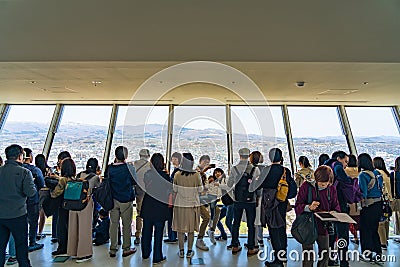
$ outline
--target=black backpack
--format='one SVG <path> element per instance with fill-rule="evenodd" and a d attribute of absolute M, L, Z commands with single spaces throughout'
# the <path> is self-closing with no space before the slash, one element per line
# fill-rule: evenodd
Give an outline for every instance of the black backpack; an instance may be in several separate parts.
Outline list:
<path fill-rule="evenodd" d="M 68 181 L 66 187 L 64 191 L 64 199 L 62 203 L 62 208 L 73 211 L 82 211 L 87 205 L 90 199 L 89 188 L 89 181 L 87 181 L 96 175 L 91 173 L 84 179 L 80 179 L 80 178 Z"/>
<path fill-rule="evenodd" d="M 254 196 L 255 192 L 249 192 L 249 187 L 250 183 L 249 183 L 253 178 L 253 174 L 255 170 L 256 167 L 253 167 L 250 173 L 244 172 L 239 180 L 235 186 L 234 194 L 236 203 L 237 202 L 251 202 L 254 200 Z M 236 166 L 234 168 L 237 174 L 240 174 Z"/>

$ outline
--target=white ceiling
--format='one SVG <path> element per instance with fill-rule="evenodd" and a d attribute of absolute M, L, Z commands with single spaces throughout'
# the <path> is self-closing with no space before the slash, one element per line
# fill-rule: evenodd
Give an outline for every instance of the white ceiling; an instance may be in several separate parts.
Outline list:
<path fill-rule="evenodd" d="M 395 0 L 381 1 L 370 0 L 340 1 L 209 1 L 112 1 L 100 0 L 74 1 L 28 0 L 10 1 L 0 0 L 0 103 L 127 103 L 144 81 L 165 68 L 178 63 L 197 60 L 221 62 L 233 67 L 244 73 L 256 83 L 270 104 L 352 105 L 399 105 L 400 93 L 400 1 Z M 220 87 L 202 83 L 181 86 L 161 98 L 160 104 L 178 104 L 197 97 L 202 97 L 198 102 L 204 104 L 211 103 L 205 96 L 227 104 L 241 104 L 240 97 Z M 163 81 L 154 81 L 151 92 L 140 99 L 134 99 L 138 104 L 159 99 L 157 88 L 181 78 L 173 77 L 164 77 Z M 234 86 L 236 78 L 220 72 L 220 80 Z M 260 104 L 260 97 L 250 94 L 245 98 L 249 103 Z M 306 81 L 306 86 L 300 89 L 295 86 L 295 81 Z M 91 82 L 95 80 L 103 82 L 95 87 Z"/>

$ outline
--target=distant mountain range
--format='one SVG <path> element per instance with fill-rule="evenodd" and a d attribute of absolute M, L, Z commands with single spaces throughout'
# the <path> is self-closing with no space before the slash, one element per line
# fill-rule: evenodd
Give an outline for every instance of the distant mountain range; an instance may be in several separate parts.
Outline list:
<path fill-rule="evenodd" d="M 69 123 L 67 124 L 63 124 L 57 132 L 57 136 L 62 138 L 73 136 L 78 139 L 81 137 L 94 136 L 103 137 L 107 135 L 108 127 L 76 123 Z M 47 134 L 48 128 L 47 124 L 27 122 L 7 122 L 1 133 L 3 137 L 8 135 L 17 136 L 34 136 Z M 120 136 L 124 135 L 124 138 L 132 138 L 136 136 L 143 136 L 143 131 L 145 131 L 145 136 L 152 138 L 160 138 L 167 135 L 167 129 L 159 124 L 147 124 L 149 125 L 127 126 L 117 126 L 115 132 L 115 136 Z M 174 132 L 180 134 L 180 138 L 184 138 L 188 140 L 205 138 L 226 139 L 226 131 L 215 129 L 205 129 L 201 130 L 188 128 L 183 128 L 177 125 L 174 125 Z M 356 137 L 360 141 L 368 143 L 393 143 L 400 142 L 400 136 L 377 136 L 375 137 Z M 243 139 L 251 141 L 252 140 L 260 140 L 260 135 L 252 134 L 234 134 L 234 139 L 238 140 Z M 314 141 L 324 139 L 331 139 L 332 141 L 338 139 L 343 140 L 343 136 L 329 136 L 325 137 L 301 137 L 302 140 Z M 272 137 L 263 137 L 264 140 L 269 141 L 275 139 Z M 286 138 L 278 137 L 278 140 Z"/>

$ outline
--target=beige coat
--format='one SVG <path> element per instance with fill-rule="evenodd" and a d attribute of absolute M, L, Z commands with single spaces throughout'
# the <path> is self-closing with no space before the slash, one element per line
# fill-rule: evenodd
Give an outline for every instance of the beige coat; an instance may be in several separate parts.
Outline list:
<path fill-rule="evenodd" d="M 298 188 L 302 185 L 305 180 L 306 182 L 306 180 L 310 182 L 314 180 L 314 172 L 311 168 L 307 167 L 309 168 L 303 168 L 299 170 L 299 171 L 295 173 L 295 181 Z"/>
<path fill-rule="evenodd" d="M 179 171 L 174 175 L 173 187 L 173 191 L 176 192 L 176 196 L 174 204 L 172 230 L 179 232 L 193 232 L 199 230 L 200 218 L 200 206 L 199 193 L 203 191 L 203 187 L 201 179 L 200 174 L 196 172 L 187 176 L 181 175 L 183 174 Z"/>
<path fill-rule="evenodd" d="M 380 170 L 377 169 L 382 176 L 383 180 L 383 187 L 382 192 L 383 190 L 383 195 L 386 200 L 393 201 L 392 192 L 391 187 L 390 178 L 384 171 Z"/>

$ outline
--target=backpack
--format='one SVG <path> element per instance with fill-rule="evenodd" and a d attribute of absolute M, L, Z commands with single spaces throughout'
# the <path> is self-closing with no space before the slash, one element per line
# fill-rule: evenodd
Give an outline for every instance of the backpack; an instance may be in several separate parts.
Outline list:
<path fill-rule="evenodd" d="M 91 173 L 84 179 L 79 178 L 74 180 L 68 181 L 64 191 L 64 199 L 62 203 L 62 208 L 67 210 L 78 211 L 82 211 L 86 207 L 88 203 L 90 198 L 89 191 L 89 184 L 88 180 L 95 176 L 95 174 Z"/>
<path fill-rule="evenodd" d="M 235 186 L 234 194 L 236 203 L 237 202 L 252 202 L 254 199 L 254 192 L 249 192 L 249 188 L 250 182 L 248 182 L 252 180 L 254 171 L 256 167 L 253 167 L 250 173 L 244 172 L 238 182 Z M 237 173 L 239 174 L 239 170 L 238 172 L 236 165 L 234 168 Z"/>
<path fill-rule="evenodd" d="M 276 199 L 281 202 L 283 202 L 286 200 L 289 190 L 289 185 L 286 178 L 286 169 L 285 167 L 282 175 L 278 183 L 276 195 Z"/>
<path fill-rule="evenodd" d="M 291 232 L 292 236 L 301 244 L 306 245 L 313 244 L 318 238 L 318 231 L 314 213 L 312 212 L 305 212 L 305 211 L 298 216 L 297 216 L 292 225 Z M 308 198 L 307 203 L 310 204 L 312 203 L 312 187 L 313 186 L 309 185 L 308 190 Z M 330 191 L 328 191 L 328 200 L 330 200 Z M 317 197 L 318 195 L 318 188 L 317 191 Z"/>
<path fill-rule="evenodd" d="M 360 189 L 359 187 L 358 178 L 352 178 L 352 182 L 351 183 L 347 183 L 339 182 L 336 178 L 333 184 L 337 190 L 341 192 L 344 200 L 346 203 L 351 204 L 355 203 L 360 202 L 362 198 L 362 194 Z M 333 162 L 330 167 L 331 167 L 333 171 L 335 166 L 336 162 Z"/>
<path fill-rule="evenodd" d="M 93 195 L 98 204 L 106 211 L 111 211 L 114 207 L 114 202 L 111 189 L 109 179 L 111 178 L 106 178 L 108 179 L 103 179 L 103 181 L 100 185 L 99 187 L 95 188 L 94 189 Z"/>

